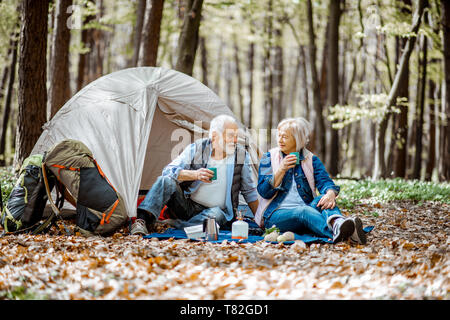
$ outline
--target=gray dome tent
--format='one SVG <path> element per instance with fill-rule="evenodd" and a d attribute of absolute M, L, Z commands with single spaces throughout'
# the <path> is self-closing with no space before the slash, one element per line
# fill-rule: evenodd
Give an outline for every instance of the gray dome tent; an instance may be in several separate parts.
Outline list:
<path fill-rule="evenodd" d="M 148 190 L 166 165 L 188 145 L 208 129 L 210 121 L 219 114 L 227 114 L 236 118 L 233 113 L 214 92 L 197 80 L 185 74 L 170 69 L 155 67 L 139 67 L 118 71 L 104 76 L 90 83 L 71 98 L 55 115 L 51 120 L 44 125 L 44 130 L 30 154 L 42 153 L 57 143 L 65 139 L 73 139 L 81 141 L 89 148 L 110 181 L 123 196 L 129 217 L 136 216 L 136 206 L 139 190 Z M 252 161 L 256 165 L 259 159 L 256 146 L 245 132 L 243 136 L 247 142 Z"/>

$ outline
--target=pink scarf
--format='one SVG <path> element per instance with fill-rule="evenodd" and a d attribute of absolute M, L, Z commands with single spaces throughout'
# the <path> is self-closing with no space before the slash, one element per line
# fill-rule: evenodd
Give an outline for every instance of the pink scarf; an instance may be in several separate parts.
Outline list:
<path fill-rule="evenodd" d="M 301 165 L 307 179 L 309 185 L 311 189 L 313 196 L 316 196 L 316 191 L 314 177 L 314 171 L 312 163 L 312 159 L 313 155 L 311 152 L 304 148 L 304 152 L 305 160 L 301 161 Z M 259 202 L 257 210 L 255 214 L 255 221 L 260 227 L 264 229 L 263 214 L 266 209 L 274 198 L 276 197 L 277 193 L 270 199 L 266 199 L 262 197 L 258 194 L 258 198 Z M 279 148 L 275 147 L 269 151 L 271 156 L 271 162 L 272 172 L 275 173 L 278 169 L 282 160 L 282 156 Z"/>

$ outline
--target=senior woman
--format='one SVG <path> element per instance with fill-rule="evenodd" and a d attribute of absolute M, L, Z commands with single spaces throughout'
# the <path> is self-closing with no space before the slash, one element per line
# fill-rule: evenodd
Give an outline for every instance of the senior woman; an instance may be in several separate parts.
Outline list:
<path fill-rule="evenodd" d="M 257 190 L 260 196 L 260 201 L 254 220 L 263 228 L 268 228 L 275 225 L 282 231 L 292 231 L 299 234 L 306 233 L 312 233 L 318 236 L 333 239 L 334 243 L 350 239 L 361 244 L 366 244 L 366 237 L 362 227 L 362 222 L 358 217 L 352 218 L 344 218 L 336 204 L 336 198 L 341 188 L 333 182 L 319 158 L 305 148 L 310 132 L 310 125 L 308 121 L 301 118 L 289 118 L 280 122 L 277 128 L 277 141 L 278 147 L 272 149 L 263 155 L 260 162 Z M 320 194 L 316 197 L 316 187 Z"/>

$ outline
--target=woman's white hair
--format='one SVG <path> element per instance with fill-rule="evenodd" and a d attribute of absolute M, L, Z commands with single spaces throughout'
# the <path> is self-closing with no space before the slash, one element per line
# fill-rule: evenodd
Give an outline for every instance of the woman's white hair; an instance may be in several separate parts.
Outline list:
<path fill-rule="evenodd" d="M 231 116 L 223 114 L 213 118 L 210 124 L 209 135 L 210 140 L 212 137 L 212 133 L 215 132 L 220 133 L 218 134 L 223 134 L 226 122 L 227 123 L 229 123 L 238 125 L 236 119 Z"/>
<path fill-rule="evenodd" d="M 309 141 L 309 136 L 311 132 L 311 126 L 309 122 L 301 116 L 296 118 L 287 118 L 283 120 L 279 123 L 277 127 L 278 131 L 283 128 L 289 130 L 293 136 L 296 142 L 296 150 L 299 151 L 306 146 Z"/>

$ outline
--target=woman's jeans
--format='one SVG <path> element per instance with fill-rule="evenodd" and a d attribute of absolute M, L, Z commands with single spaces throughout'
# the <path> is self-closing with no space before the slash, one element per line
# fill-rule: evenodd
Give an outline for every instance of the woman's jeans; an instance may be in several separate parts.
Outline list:
<path fill-rule="evenodd" d="M 332 209 L 327 209 L 323 210 L 316 206 L 322 196 L 323 195 L 316 197 L 309 205 L 303 204 L 296 208 L 288 209 L 279 209 L 273 212 L 271 216 L 264 221 L 265 228 L 269 228 L 275 225 L 281 231 L 279 232 L 291 231 L 298 234 L 312 233 L 317 236 L 333 239 L 333 234 L 329 222 L 333 217 L 343 217 L 337 205 Z"/>
<path fill-rule="evenodd" d="M 169 209 L 170 224 L 175 227 L 181 229 L 185 227 L 201 224 L 207 218 L 215 218 L 217 223 L 222 227 L 226 222 L 225 214 L 222 209 L 218 207 L 208 208 L 190 199 L 185 197 L 184 193 L 177 181 L 170 177 L 166 176 L 159 176 L 138 208 L 138 218 L 143 218 L 148 222 L 155 219 L 148 219 L 150 213 L 157 221 L 161 211 L 166 204 Z M 148 218 L 145 219 L 145 214 Z"/>

